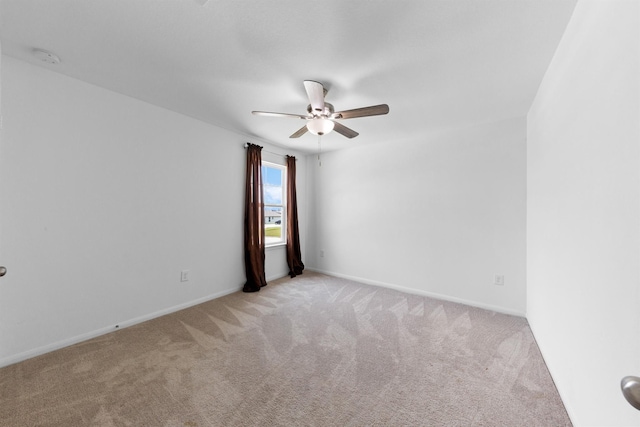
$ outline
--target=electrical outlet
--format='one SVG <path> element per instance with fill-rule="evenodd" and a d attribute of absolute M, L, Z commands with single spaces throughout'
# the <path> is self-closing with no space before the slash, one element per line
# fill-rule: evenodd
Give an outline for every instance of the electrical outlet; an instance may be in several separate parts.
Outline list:
<path fill-rule="evenodd" d="M 181 271 L 181 276 L 180 280 L 181 282 L 185 282 L 189 281 L 189 270 L 185 270 Z"/>
<path fill-rule="evenodd" d="M 504 286 L 505 282 L 505 280 L 504 275 L 500 275 L 496 274 L 494 280 L 494 284 L 498 286 Z"/>
<path fill-rule="evenodd" d="M 323 258 L 324 258 L 324 250 L 320 250 L 320 257 Z"/>

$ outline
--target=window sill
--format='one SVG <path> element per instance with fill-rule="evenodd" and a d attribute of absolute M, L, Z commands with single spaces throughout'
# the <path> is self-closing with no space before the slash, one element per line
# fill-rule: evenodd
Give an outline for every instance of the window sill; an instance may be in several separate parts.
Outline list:
<path fill-rule="evenodd" d="M 286 242 L 281 242 L 283 243 L 278 243 L 272 244 L 268 246 L 265 246 L 265 249 L 266 251 L 279 248 L 282 247 L 286 247 Z"/>

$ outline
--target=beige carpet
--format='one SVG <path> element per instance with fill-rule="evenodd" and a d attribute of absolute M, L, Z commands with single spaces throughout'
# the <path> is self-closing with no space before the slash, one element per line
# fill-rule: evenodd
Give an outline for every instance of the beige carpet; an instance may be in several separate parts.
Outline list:
<path fill-rule="evenodd" d="M 571 425 L 525 319 L 306 272 L 302 276 L 277 280 L 253 295 L 240 292 L 51 353 L 0 369 L 0 425 L 5 426 L 384 426 L 562 426 Z"/>

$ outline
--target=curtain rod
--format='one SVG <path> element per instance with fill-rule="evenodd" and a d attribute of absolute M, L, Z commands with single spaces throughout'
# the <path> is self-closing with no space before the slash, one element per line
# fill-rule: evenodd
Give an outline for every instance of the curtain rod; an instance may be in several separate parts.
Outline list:
<path fill-rule="evenodd" d="M 299 160 L 294 156 L 290 156 L 291 155 L 277 153 L 267 150 L 263 150 L 265 149 L 261 150 L 267 153 L 272 154 L 279 156 L 285 157 L 289 156 L 290 157 L 293 157 L 297 160 L 295 161 Z M 250 143 L 246 142 L 243 146 L 245 149 L 248 148 L 248 147 Z"/>

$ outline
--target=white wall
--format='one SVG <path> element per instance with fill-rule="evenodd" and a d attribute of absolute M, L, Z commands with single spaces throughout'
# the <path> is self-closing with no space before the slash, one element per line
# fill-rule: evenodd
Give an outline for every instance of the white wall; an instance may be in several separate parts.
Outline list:
<path fill-rule="evenodd" d="M 314 269 L 373 283 L 520 315 L 525 314 L 526 134 L 525 118 L 516 118 L 427 136 L 420 141 L 380 144 L 323 154 L 321 167 L 314 156 L 308 156 L 310 201 L 310 226 L 307 253 L 308 266 Z M 505 286 L 494 286 L 494 274 L 505 275 Z"/>
<path fill-rule="evenodd" d="M 8 268 L 8 275 L 0 280 L 0 366 L 114 329 L 116 324 L 123 326 L 239 289 L 244 283 L 242 223 L 244 197 L 245 137 L 5 56 L 2 60 L 2 102 L 3 126 L 0 143 L 0 263 Z M 267 277 L 284 277 L 288 272 L 282 247 L 267 253 Z M 180 270 L 190 269 L 190 282 L 180 284 Z M 299 168 L 299 188 L 304 188 L 304 161 Z M 306 228 L 304 205 L 300 211 L 302 229 Z M 285 153 L 275 147 L 265 145 L 265 150 Z M 306 195 L 298 194 L 302 204 Z"/>
<path fill-rule="evenodd" d="M 621 394 L 619 384 L 622 377 L 628 375 L 640 376 L 640 121 L 639 14 L 638 1 L 580 1 L 541 86 L 528 116 L 528 142 L 527 311 L 529 321 L 564 402 L 576 426 L 640 425 L 640 412 L 628 405 Z"/>

